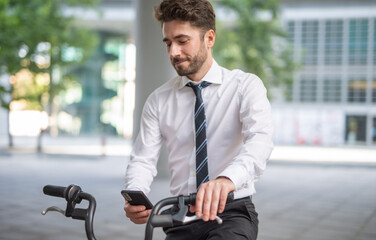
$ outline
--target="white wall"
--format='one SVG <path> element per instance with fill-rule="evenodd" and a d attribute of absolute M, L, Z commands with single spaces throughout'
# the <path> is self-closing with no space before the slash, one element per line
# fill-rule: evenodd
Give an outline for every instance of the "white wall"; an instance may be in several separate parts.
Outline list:
<path fill-rule="evenodd" d="M 294 106 L 287 105 L 273 107 L 273 116 L 275 127 L 275 143 L 278 145 L 308 145 L 331 146 L 339 146 L 345 143 L 345 121 L 346 115 L 344 110 L 333 107 L 334 108 L 317 107 L 313 106 L 307 107 L 294 105 Z"/>

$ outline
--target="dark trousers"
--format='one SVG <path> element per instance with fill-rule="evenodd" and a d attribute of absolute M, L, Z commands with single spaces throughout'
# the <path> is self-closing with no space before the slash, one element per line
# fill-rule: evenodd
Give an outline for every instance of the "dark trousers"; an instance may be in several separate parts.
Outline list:
<path fill-rule="evenodd" d="M 166 240 L 239 240 L 256 240 L 258 231 L 258 215 L 252 202 L 250 197 L 239 199 L 227 204 L 224 213 L 217 215 L 223 219 L 223 223 L 219 224 L 215 221 L 204 222 L 200 220 L 184 225 L 164 229 L 166 235 Z"/>

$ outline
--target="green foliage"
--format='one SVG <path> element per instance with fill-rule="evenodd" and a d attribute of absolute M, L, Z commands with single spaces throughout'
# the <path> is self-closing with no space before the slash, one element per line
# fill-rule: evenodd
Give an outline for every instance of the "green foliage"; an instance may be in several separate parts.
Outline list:
<path fill-rule="evenodd" d="M 81 1 L 71 0 L 0 0 L 0 74 L 7 74 L 14 76 L 21 71 L 27 70 L 29 78 L 22 83 L 18 80 L 13 81 L 13 85 L 11 89 L 1 86 L 0 91 L 0 100 L 2 107 L 8 108 L 9 103 L 2 97 L 11 91 L 13 100 L 22 99 L 33 102 L 31 109 L 41 109 L 44 96 L 51 98 L 61 90 L 64 84 L 52 78 L 52 73 L 55 66 L 63 67 L 85 61 L 90 55 L 94 46 L 96 46 L 98 39 L 94 32 L 77 26 L 74 17 L 64 15 L 63 9 L 70 7 L 94 7 L 98 0 L 85 0 Z M 80 52 L 80 57 L 72 60 L 63 59 L 64 51 L 69 48 L 73 48 Z M 41 73 L 48 73 L 51 77 L 44 81 L 39 79 Z"/>
<path fill-rule="evenodd" d="M 251 72 L 257 75 L 263 80 L 266 87 L 276 86 L 289 87 L 292 83 L 293 77 L 293 73 L 296 67 L 292 60 L 292 53 L 286 39 L 287 35 L 283 30 L 278 20 L 278 0 L 218 0 L 217 4 L 226 11 L 226 15 L 231 17 L 231 19 L 226 19 L 225 22 L 218 22 L 216 42 L 214 49 L 214 55 L 218 62 L 229 68 L 239 68 L 245 71 Z"/>

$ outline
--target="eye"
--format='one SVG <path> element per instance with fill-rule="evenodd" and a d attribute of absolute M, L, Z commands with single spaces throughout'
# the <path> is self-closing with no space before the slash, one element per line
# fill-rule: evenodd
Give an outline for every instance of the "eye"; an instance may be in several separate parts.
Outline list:
<path fill-rule="evenodd" d="M 180 40 L 179 43 L 180 45 L 184 45 L 184 44 L 188 43 L 188 40 L 186 39 L 184 40 Z"/>

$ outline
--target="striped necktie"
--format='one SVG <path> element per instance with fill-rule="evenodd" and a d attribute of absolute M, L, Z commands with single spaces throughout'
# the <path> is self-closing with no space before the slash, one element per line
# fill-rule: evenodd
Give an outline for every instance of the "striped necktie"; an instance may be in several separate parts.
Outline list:
<path fill-rule="evenodd" d="M 207 145 L 206 128 L 206 121 L 204 105 L 201 93 L 202 89 L 212 84 L 204 81 L 200 84 L 196 85 L 189 83 L 185 86 L 191 87 L 196 95 L 195 112 L 195 117 L 194 115 L 195 122 L 196 144 L 196 184 L 197 190 L 200 188 L 201 184 L 209 180 L 208 169 Z"/>

